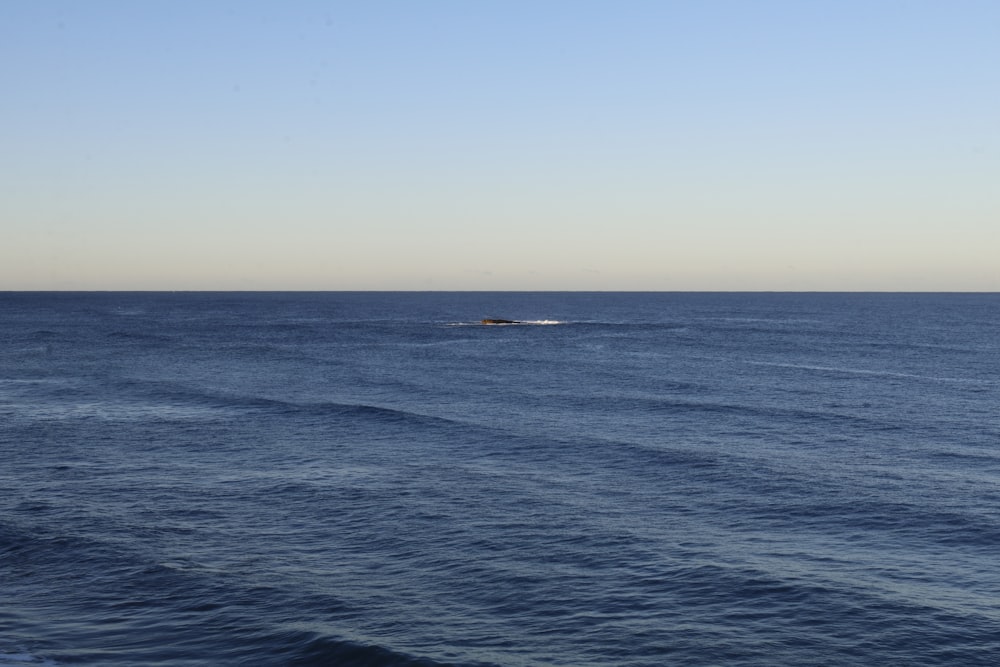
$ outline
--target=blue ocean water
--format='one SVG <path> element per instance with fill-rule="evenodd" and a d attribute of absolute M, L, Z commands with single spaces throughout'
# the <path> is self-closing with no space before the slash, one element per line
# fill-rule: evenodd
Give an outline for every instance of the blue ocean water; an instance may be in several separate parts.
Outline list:
<path fill-rule="evenodd" d="M 0 293 L 0 665 L 349 665 L 354 666 L 997 665 L 1000 656 L 1000 294 L 392 293 Z M 521 325 L 481 325 L 488 316 L 521 320 Z"/>

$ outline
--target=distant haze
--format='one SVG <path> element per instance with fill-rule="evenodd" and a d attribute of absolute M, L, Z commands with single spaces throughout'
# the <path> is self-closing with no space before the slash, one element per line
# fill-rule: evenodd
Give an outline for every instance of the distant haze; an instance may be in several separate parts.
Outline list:
<path fill-rule="evenodd" d="M 990 1 L 592 1 L 168 2 L 7 0 L 0 8 L 0 289 L 842 290 L 999 291 L 1000 270 L 1000 3 Z"/>

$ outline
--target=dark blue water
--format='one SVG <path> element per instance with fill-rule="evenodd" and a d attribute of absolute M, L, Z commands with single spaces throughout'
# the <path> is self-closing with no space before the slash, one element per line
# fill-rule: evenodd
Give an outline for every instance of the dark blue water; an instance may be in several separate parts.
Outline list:
<path fill-rule="evenodd" d="M 0 295 L 0 665 L 562 665 L 571 666 L 738 665 L 994 665 L 1000 663 L 1000 295 L 443 293 L 8 293 Z M 482 326 L 483 317 L 517 318 L 527 324 Z"/>

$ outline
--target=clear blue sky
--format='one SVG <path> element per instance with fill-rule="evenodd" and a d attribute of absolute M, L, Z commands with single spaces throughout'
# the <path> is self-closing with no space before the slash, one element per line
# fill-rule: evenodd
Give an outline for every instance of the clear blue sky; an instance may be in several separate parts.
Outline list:
<path fill-rule="evenodd" d="M 3 0 L 0 14 L 0 289 L 317 289 L 1000 290 L 1000 1 L 577 0 L 285 2 Z"/>

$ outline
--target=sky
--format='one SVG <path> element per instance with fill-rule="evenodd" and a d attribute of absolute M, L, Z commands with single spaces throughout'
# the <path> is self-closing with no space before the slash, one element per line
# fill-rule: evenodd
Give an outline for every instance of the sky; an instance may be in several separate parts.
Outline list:
<path fill-rule="evenodd" d="M 0 290 L 603 290 L 1000 291 L 1000 1 L 924 0 L 502 0 L 215 1 L 3 0 L 0 4 Z"/>

